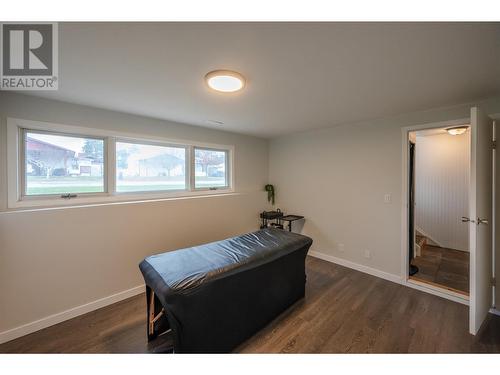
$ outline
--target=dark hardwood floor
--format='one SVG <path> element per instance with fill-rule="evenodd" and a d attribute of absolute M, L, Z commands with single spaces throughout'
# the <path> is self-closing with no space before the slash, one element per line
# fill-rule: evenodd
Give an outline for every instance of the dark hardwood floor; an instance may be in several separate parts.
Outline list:
<path fill-rule="evenodd" d="M 419 272 L 410 278 L 439 285 L 452 290 L 468 295 L 469 291 L 469 253 L 462 251 L 434 246 L 428 244 L 423 247 L 421 256 L 417 257 L 412 260 L 412 264 L 419 268 Z"/>
<path fill-rule="evenodd" d="M 306 296 L 234 351 L 246 353 L 437 353 L 500 352 L 500 317 L 491 314 L 477 337 L 468 334 L 468 307 L 428 294 L 308 256 L 307 263 L 307 285 Z M 169 352 L 170 337 L 164 335 L 148 346 L 146 338 L 146 328 L 145 295 L 140 295 L 1 345 L 0 353 L 128 353 Z"/>

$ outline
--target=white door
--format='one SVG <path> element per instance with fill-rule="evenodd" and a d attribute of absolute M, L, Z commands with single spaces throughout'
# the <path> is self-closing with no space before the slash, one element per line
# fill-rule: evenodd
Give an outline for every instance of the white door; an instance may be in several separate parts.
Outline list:
<path fill-rule="evenodd" d="M 500 151 L 497 147 L 494 151 L 493 180 L 494 180 L 493 186 L 494 202 L 493 206 L 494 208 L 494 216 L 493 214 L 494 222 L 492 228 L 494 232 L 493 235 L 493 254 L 492 258 L 493 263 L 492 268 L 494 273 L 493 275 L 497 280 L 500 273 L 500 257 L 497 255 L 500 244 L 500 232 L 498 229 L 499 225 L 500 199 L 500 182 L 498 170 L 500 165 Z M 498 311 L 500 302 L 500 289 L 498 285 L 494 285 L 493 306 L 495 306 Z M 500 126 L 499 128 L 500 121 L 494 121 L 494 139 L 498 142 Z"/>
<path fill-rule="evenodd" d="M 471 334 L 477 334 L 492 305 L 492 291 L 491 287 L 492 265 L 492 150 L 493 130 L 492 121 L 478 107 L 472 107 L 471 112 L 471 138 L 470 221 L 470 290 L 469 325 Z"/>

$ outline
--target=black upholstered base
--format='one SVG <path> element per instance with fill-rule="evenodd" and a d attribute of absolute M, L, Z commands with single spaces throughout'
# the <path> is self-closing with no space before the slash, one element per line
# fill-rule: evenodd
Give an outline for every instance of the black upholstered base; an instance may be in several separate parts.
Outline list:
<path fill-rule="evenodd" d="M 249 242 L 232 239 L 207 245 L 207 253 L 216 248 L 223 248 L 226 255 L 236 260 L 231 263 L 218 268 L 217 262 L 209 264 L 211 271 L 199 274 L 196 267 L 184 276 L 190 283 L 178 282 L 161 275 L 162 271 L 155 268 L 154 264 L 166 264 L 173 265 L 175 252 L 167 253 L 172 262 L 151 262 L 147 259 L 140 264 L 148 289 L 154 291 L 156 296 L 155 315 L 163 308 L 167 314 L 156 321 L 151 339 L 164 330 L 171 327 L 174 339 L 174 351 L 180 353 L 218 353 L 229 352 L 264 326 L 295 302 L 304 296 L 306 279 L 305 270 L 305 259 L 312 240 L 307 237 L 275 229 L 266 229 L 251 234 L 255 240 L 254 249 L 249 249 Z M 181 257 L 185 257 L 178 265 L 183 264 L 188 258 L 185 252 Z M 172 285 L 178 285 L 173 290 Z"/>

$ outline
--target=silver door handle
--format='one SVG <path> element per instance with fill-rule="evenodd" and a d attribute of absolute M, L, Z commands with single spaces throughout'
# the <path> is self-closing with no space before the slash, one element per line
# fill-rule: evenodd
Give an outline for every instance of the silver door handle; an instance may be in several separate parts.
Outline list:
<path fill-rule="evenodd" d="M 484 219 L 477 218 L 477 222 L 478 226 L 480 224 L 486 224 L 486 225 L 488 224 L 488 220 Z"/>
<path fill-rule="evenodd" d="M 475 221 L 470 219 L 471 218 L 466 217 L 462 217 L 461 220 L 463 222 L 468 222 L 475 223 Z"/>

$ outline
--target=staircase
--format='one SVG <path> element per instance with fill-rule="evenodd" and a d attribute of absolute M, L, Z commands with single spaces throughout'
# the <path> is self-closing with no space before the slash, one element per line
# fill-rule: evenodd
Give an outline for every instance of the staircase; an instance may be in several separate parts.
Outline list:
<path fill-rule="evenodd" d="M 427 243 L 427 237 L 424 236 L 424 235 L 417 231 L 416 233 L 415 246 L 415 252 L 414 257 L 421 256 L 423 250 Z"/>

